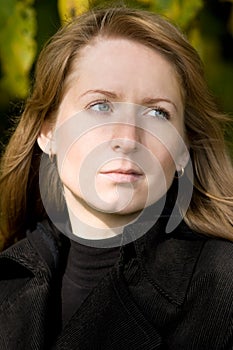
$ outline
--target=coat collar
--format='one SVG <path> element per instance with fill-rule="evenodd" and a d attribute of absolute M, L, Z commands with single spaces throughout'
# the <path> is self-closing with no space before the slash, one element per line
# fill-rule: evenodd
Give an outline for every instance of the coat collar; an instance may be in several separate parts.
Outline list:
<path fill-rule="evenodd" d="M 166 234 L 164 228 L 168 219 L 163 218 L 146 233 L 141 239 L 134 242 L 137 259 L 141 270 L 145 278 L 150 281 L 151 287 L 158 291 L 172 303 L 179 306 L 183 303 L 199 256 L 207 239 L 207 237 L 194 233 L 183 221 L 172 234 Z"/>
<path fill-rule="evenodd" d="M 120 250 L 121 254 L 119 262 L 119 266 L 125 270 L 130 279 L 134 271 L 129 261 L 136 258 L 140 271 L 144 276 L 150 282 L 152 290 L 159 290 L 171 302 L 177 305 L 181 305 L 186 295 L 187 289 L 195 267 L 198 258 L 207 238 L 204 236 L 193 233 L 183 221 L 172 234 L 165 234 L 165 228 L 167 220 L 165 215 L 153 225 L 152 221 L 148 220 L 142 222 L 138 222 L 128 227 L 125 236 L 131 242 L 122 246 Z M 37 230 L 29 234 L 27 243 L 19 242 L 1 254 L 1 258 L 10 258 L 20 263 L 36 275 L 41 275 L 42 271 L 50 276 L 58 271 L 59 266 L 68 252 L 69 248 L 69 240 L 57 230 L 46 222 L 38 225 Z M 142 230 L 146 231 L 149 228 L 148 232 L 142 236 L 139 235 Z M 43 258 L 38 261 L 37 253 Z M 20 249 L 22 244 L 24 244 L 24 248 Z"/>

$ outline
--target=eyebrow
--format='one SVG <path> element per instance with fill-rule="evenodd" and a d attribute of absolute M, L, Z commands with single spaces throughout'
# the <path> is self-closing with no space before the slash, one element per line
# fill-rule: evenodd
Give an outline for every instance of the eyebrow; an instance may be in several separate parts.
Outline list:
<path fill-rule="evenodd" d="M 116 100 L 117 99 L 123 99 L 122 97 L 118 95 L 114 92 L 106 90 L 99 89 L 95 89 L 93 90 L 89 90 L 83 93 L 80 97 L 84 97 L 85 95 L 98 93 L 106 96 Z M 170 104 L 178 111 L 176 104 L 169 99 L 160 97 L 156 98 L 147 97 L 142 100 L 142 105 L 151 105 L 155 104 L 159 102 L 166 102 Z"/>
<path fill-rule="evenodd" d="M 177 112 L 178 110 L 176 104 L 169 99 L 165 98 L 157 97 L 159 98 L 147 98 L 143 99 L 142 103 L 146 105 L 151 105 L 155 104 L 159 102 L 166 102 L 172 105 L 173 105 L 173 106 L 176 110 Z"/>
<path fill-rule="evenodd" d="M 115 93 L 107 90 L 97 89 L 95 90 L 89 90 L 80 95 L 80 97 L 82 97 L 88 94 L 92 94 L 97 93 L 102 94 L 115 99 L 119 98 L 121 96 L 119 96 Z"/>

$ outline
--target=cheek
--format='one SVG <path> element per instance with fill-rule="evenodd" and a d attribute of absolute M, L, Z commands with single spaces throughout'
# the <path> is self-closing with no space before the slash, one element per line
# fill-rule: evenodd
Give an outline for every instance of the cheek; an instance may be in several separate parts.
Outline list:
<path fill-rule="evenodd" d="M 72 146 L 71 148 L 66 154 L 63 159 L 59 159 L 59 152 L 57 157 L 58 163 L 58 170 L 60 178 L 63 184 L 71 189 L 75 187 L 77 191 L 78 185 L 78 181 L 80 166 L 82 159 L 81 155 L 77 153 L 75 149 L 77 147 Z"/>
<path fill-rule="evenodd" d="M 166 178 L 170 178 L 171 176 L 173 177 L 175 172 L 176 166 L 175 168 L 175 163 L 172 157 L 169 152 L 165 149 L 158 155 L 158 159 L 164 172 Z"/>
<path fill-rule="evenodd" d="M 177 167 L 182 164 L 183 155 L 186 148 L 183 138 L 177 131 L 174 127 L 172 127 L 160 134 L 164 137 L 160 137 L 160 138 L 150 135 L 147 136 L 147 140 L 146 146 L 149 151 L 153 154 L 153 158 L 159 163 L 163 171 L 164 175 L 169 185 L 174 177 L 175 172 Z"/>
<path fill-rule="evenodd" d="M 103 142 L 103 137 L 102 133 L 98 133 L 94 130 L 85 134 L 68 147 L 66 152 L 64 153 L 62 149 L 57 151 L 58 170 L 63 184 L 71 186 L 77 189 L 80 187 L 80 181 L 84 180 L 85 184 L 91 176 L 95 177 L 96 171 L 96 163 L 98 160 L 98 148 Z"/>
<path fill-rule="evenodd" d="M 166 147 L 159 141 L 154 138 L 151 138 L 148 143 L 148 148 L 153 155 L 153 158 L 160 164 L 166 178 L 169 178 L 174 175 L 175 169 L 176 169 L 175 164 L 173 157 L 169 151 L 167 147 Z"/>
<path fill-rule="evenodd" d="M 62 182 L 64 183 L 72 181 L 73 182 L 77 182 L 78 180 L 80 170 L 84 161 L 88 155 L 88 154 L 91 150 L 90 146 L 90 142 L 82 142 L 85 140 L 79 141 L 81 142 L 78 141 L 71 145 L 65 154 L 62 154 L 62 152 L 57 152 L 58 169 Z"/>

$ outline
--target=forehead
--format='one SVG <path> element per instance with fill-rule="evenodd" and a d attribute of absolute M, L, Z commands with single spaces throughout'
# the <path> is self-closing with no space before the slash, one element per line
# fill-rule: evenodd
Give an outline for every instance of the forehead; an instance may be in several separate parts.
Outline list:
<path fill-rule="evenodd" d="M 130 71 L 136 67 L 140 69 L 141 68 L 146 67 L 148 63 L 152 63 L 151 68 L 155 65 L 162 65 L 160 64 L 166 65 L 166 68 L 170 70 L 175 72 L 175 68 L 172 63 L 168 61 L 168 59 L 157 50 L 151 48 L 135 41 L 123 38 L 115 38 L 97 37 L 90 43 L 82 48 L 79 52 L 74 60 L 72 67 L 72 72 L 79 67 L 79 69 L 95 62 L 96 64 L 89 68 L 95 70 L 97 64 L 104 68 L 112 68 L 113 64 L 117 68 L 120 64 L 122 68 L 128 63 L 128 59 L 134 58 L 134 60 L 130 62 L 132 64 L 127 66 L 128 70 Z"/>
<path fill-rule="evenodd" d="M 139 88 L 143 86 L 143 89 L 148 88 L 148 92 L 157 87 L 165 85 L 166 89 L 175 88 L 182 92 L 179 76 L 173 64 L 169 62 L 167 58 L 159 52 L 140 43 L 131 40 L 119 38 L 108 38 L 98 37 L 88 45 L 81 49 L 74 60 L 66 82 L 69 83 L 73 81 L 77 81 L 88 84 L 100 80 L 106 84 L 117 86 L 125 85 L 131 82 L 131 89 L 133 84 L 135 88 Z"/>

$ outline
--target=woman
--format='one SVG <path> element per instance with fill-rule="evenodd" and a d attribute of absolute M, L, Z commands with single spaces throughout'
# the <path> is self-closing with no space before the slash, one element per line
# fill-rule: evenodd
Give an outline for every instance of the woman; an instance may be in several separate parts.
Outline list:
<path fill-rule="evenodd" d="M 168 22 L 155 14 L 124 8 L 112 8 L 86 13 L 58 31 L 43 50 L 38 60 L 33 91 L 2 159 L 1 176 L 1 197 L 2 233 L 8 246 L 16 239 L 20 241 L 2 252 L 0 257 L 1 273 L 1 324 L 0 339 L 1 349 L 233 349 L 233 285 L 232 166 L 224 144 L 222 124 L 228 119 L 219 113 L 203 79 L 202 65 L 196 52 L 178 30 Z"/>

